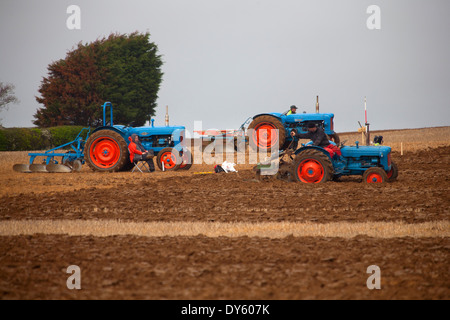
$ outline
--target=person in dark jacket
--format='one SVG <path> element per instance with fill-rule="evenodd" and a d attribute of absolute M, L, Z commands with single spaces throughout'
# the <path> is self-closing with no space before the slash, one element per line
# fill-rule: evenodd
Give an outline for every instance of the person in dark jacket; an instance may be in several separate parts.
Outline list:
<path fill-rule="evenodd" d="M 330 144 L 328 136 L 326 134 L 322 128 L 318 128 L 314 123 L 307 123 L 308 133 L 304 134 L 297 133 L 293 130 L 292 132 L 291 130 L 291 136 L 294 137 L 301 139 L 309 139 L 313 141 L 313 145 L 315 146 L 326 147 Z"/>
<path fill-rule="evenodd" d="M 383 143 L 383 136 L 375 136 L 374 140 L 374 144 L 372 145 L 377 146 L 381 146 Z"/>
<path fill-rule="evenodd" d="M 291 132 L 291 136 L 300 139 L 308 139 L 312 140 L 314 146 L 318 146 L 323 148 L 329 152 L 332 158 L 336 154 L 340 157 L 342 153 L 338 147 L 330 143 L 329 138 L 322 128 L 317 127 L 314 123 L 307 123 L 308 133 L 304 134 L 300 134 L 293 130 Z"/>
<path fill-rule="evenodd" d="M 146 161 L 149 167 L 150 171 L 150 172 L 154 172 L 155 168 L 153 160 L 153 152 L 150 152 L 145 149 L 139 139 L 138 135 L 134 134 L 133 133 L 129 139 L 130 143 L 128 147 L 130 154 L 130 162 Z"/>

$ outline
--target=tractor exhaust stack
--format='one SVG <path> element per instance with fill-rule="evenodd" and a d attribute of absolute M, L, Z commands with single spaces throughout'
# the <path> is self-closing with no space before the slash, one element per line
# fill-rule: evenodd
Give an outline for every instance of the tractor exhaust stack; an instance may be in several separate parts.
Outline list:
<path fill-rule="evenodd" d="M 370 146 L 370 124 L 368 123 L 367 108 L 367 100 L 365 96 L 365 103 L 364 101 L 365 109 L 365 117 L 366 135 L 366 146 Z"/>
<path fill-rule="evenodd" d="M 165 121 L 165 126 L 168 127 L 169 125 L 169 119 L 168 106 L 166 106 L 166 110 Z"/>
<path fill-rule="evenodd" d="M 318 115 L 319 111 L 319 96 L 317 96 L 316 99 L 316 112 Z"/>

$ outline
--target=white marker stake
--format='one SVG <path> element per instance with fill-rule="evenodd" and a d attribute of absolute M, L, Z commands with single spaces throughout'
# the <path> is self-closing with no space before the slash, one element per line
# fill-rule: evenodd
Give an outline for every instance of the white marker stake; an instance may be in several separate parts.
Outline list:
<path fill-rule="evenodd" d="M 366 127 L 368 122 L 367 113 L 367 100 L 365 96 L 365 121 Z"/>
<path fill-rule="evenodd" d="M 164 161 L 161 162 L 162 166 L 162 170 L 164 173 L 165 169 Z"/>

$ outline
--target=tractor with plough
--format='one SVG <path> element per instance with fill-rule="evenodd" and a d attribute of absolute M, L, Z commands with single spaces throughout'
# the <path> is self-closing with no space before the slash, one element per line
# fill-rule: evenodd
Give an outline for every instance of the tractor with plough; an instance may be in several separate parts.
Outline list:
<path fill-rule="evenodd" d="M 289 148 L 282 150 L 275 154 L 265 161 L 258 164 L 254 169 L 257 175 L 260 179 L 267 178 L 276 178 L 288 181 L 293 181 L 311 184 L 317 184 L 329 181 L 336 181 L 343 176 L 363 176 L 363 182 L 371 184 L 374 183 L 382 184 L 395 181 L 398 176 L 398 167 L 391 157 L 391 148 L 387 146 L 360 146 L 357 141 L 354 146 L 345 146 L 343 143 L 340 147 L 340 155 L 318 146 L 314 146 L 310 143 L 304 144 L 297 150 Z"/>
<path fill-rule="evenodd" d="M 285 113 L 262 113 L 250 118 L 237 130 L 215 130 L 208 133 L 216 140 L 234 140 L 235 150 L 239 151 L 237 147 L 240 141 L 250 146 L 253 151 L 264 152 L 273 152 L 269 158 L 254 167 L 258 178 L 265 179 L 279 178 L 283 180 L 314 184 L 335 181 L 344 176 L 362 176 L 365 183 L 373 183 L 382 184 L 395 181 L 398 176 L 398 167 L 392 159 L 392 149 L 387 146 L 370 146 L 370 133 L 368 129 L 367 116 L 366 111 L 366 145 L 362 146 L 357 140 L 353 146 L 346 146 L 346 141 L 342 143 L 339 136 L 334 130 L 334 121 L 335 115 L 331 113 L 320 113 L 318 99 L 317 97 L 316 113 L 289 114 Z M 326 148 L 315 146 L 310 143 L 302 144 L 298 149 L 298 139 L 292 136 L 290 132 L 305 134 L 311 126 L 315 127 L 325 132 L 329 138 L 329 143 L 337 147 L 339 152 L 335 153 Z"/>
<path fill-rule="evenodd" d="M 259 178 L 275 177 L 283 180 L 317 184 L 332 180 L 337 181 L 340 177 L 357 175 L 362 176 L 364 182 L 382 184 L 395 181 L 398 176 L 398 167 L 392 159 L 392 149 L 387 146 L 369 146 L 370 132 L 365 146 L 360 146 L 359 142 L 347 147 L 334 130 L 334 113 L 318 113 L 318 105 L 315 113 L 290 114 L 272 113 L 259 114 L 249 119 L 238 129 L 232 132 L 220 130 L 213 134 L 213 138 L 222 139 L 233 139 L 237 151 L 237 141 L 243 141 L 255 151 L 266 152 L 275 149 L 271 156 L 253 168 Z M 113 172 L 130 170 L 133 166 L 129 159 L 128 143 L 133 134 L 138 136 L 146 150 L 151 150 L 156 157 L 156 163 L 161 170 L 188 170 L 193 165 L 193 156 L 184 145 L 185 135 L 185 126 L 168 126 L 167 121 L 165 127 L 155 127 L 153 120 L 150 126 L 136 127 L 113 124 L 113 105 L 107 101 L 103 105 L 103 125 L 93 130 L 85 127 L 73 141 L 42 153 L 29 153 L 30 159 L 29 164 L 19 164 L 14 166 L 14 171 L 25 172 L 76 172 L 81 170 L 81 166 L 86 163 L 95 171 Z M 291 132 L 306 133 L 311 126 L 319 128 L 328 135 L 330 144 L 336 146 L 339 152 L 335 153 L 326 148 L 315 146 L 311 143 L 303 144 L 297 148 L 299 142 Z M 107 107 L 111 108 L 109 123 L 106 118 Z M 44 158 L 43 163 L 34 163 L 39 156 Z"/>
<path fill-rule="evenodd" d="M 280 147 L 267 159 L 253 168 L 259 178 L 268 177 L 274 177 L 285 180 L 313 184 L 323 183 L 329 181 L 335 181 L 344 176 L 362 176 L 365 183 L 374 184 L 372 183 L 382 184 L 395 181 L 398 176 L 398 167 L 392 159 L 392 149 L 387 146 L 370 146 L 370 131 L 365 129 L 366 139 L 366 146 L 361 146 L 357 140 L 353 146 L 345 146 L 346 142 L 341 142 L 339 136 L 334 130 L 334 114 L 328 113 L 319 113 L 318 100 L 315 114 L 298 114 L 288 115 L 275 113 L 258 115 L 253 118 L 253 122 L 249 125 L 249 129 L 253 129 L 250 138 L 258 149 L 271 150 L 275 146 Z M 306 133 L 310 127 L 317 127 L 328 135 L 330 145 L 337 147 L 338 152 L 334 152 L 328 148 L 314 146 L 311 142 L 304 144 L 297 148 L 299 140 L 290 132 L 299 133 Z M 367 114 L 366 110 L 366 126 L 368 129 Z"/>
<path fill-rule="evenodd" d="M 151 150 L 156 157 L 156 162 L 159 168 L 164 171 L 179 170 L 188 170 L 192 165 L 192 156 L 188 149 L 184 147 L 185 126 L 172 126 L 156 127 L 153 120 L 150 126 L 136 127 L 121 125 L 113 125 L 113 106 L 111 102 L 106 102 L 102 105 L 103 111 L 103 124 L 91 132 L 91 128 L 83 128 L 74 141 L 41 153 L 29 153 L 29 164 L 15 164 L 13 170 L 20 172 L 52 172 L 63 173 L 80 171 L 83 164 L 87 163 L 92 170 L 104 172 L 128 171 L 134 166 L 130 161 L 128 146 L 130 137 L 134 134 L 138 136 L 146 150 Z M 110 110 L 109 123 L 106 115 L 108 106 Z M 43 158 L 42 163 L 38 163 L 37 158 Z"/>

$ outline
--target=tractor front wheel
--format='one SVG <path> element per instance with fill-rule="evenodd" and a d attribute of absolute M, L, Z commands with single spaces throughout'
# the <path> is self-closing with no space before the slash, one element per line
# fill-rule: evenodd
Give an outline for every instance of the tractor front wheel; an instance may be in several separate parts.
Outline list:
<path fill-rule="evenodd" d="M 174 171 L 179 170 L 183 160 L 182 159 L 179 152 L 176 149 L 172 148 L 165 148 L 159 152 L 157 156 L 157 165 L 160 170 L 167 171 Z"/>
<path fill-rule="evenodd" d="M 387 172 L 388 182 L 392 182 L 397 180 L 399 172 L 398 169 L 398 167 L 395 162 L 392 161 L 391 165 L 391 169 L 388 173 Z"/>
<path fill-rule="evenodd" d="M 329 157 L 322 152 L 317 150 L 309 149 L 302 152 L 296 156 L 294 163 L 293 170 L 293 174 L 296 180 L 305 183 L 317 183 L 315 184 L 323 183 L 332 179 L 334 172 L 333 166 Z"/>
<path fill-rule="evenodd" d="M 383 169 L 379 167 L 375 167 L 367 169 L 363 175 L 363 181 L 368 184 L 377 184 L 382 185 L 386 184 L 388 180 L 388 176 L 384 169 Z"/>

